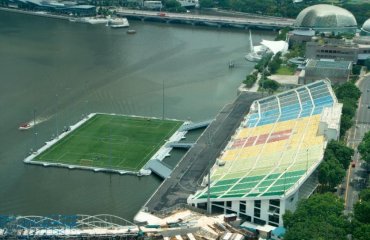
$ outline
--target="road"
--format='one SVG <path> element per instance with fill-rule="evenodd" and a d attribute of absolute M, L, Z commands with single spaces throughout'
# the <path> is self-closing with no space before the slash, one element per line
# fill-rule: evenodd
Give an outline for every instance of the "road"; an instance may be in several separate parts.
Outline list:
<path fill-rule="evenodd" d="M 222 24 L 240 24 L 248 26 L 262 26 L 281 27 L 292 26 L 296 20 L 292 19 L 286 18 L 266 17 L 262 18 L 252 17 L 243 16 L 243 17 L 238 16 L 230 17 L 232 16 L 209 15 L 205 15 L 186 13 L 177 13 L 161 12 L 161 13 L 154 11 L 135 10 L 123 8 L 116 8 L 117 14 L 128 17 L 156 18 L 166 20 L 190 21 L 193 22 L 208 22 Z"/>
<path fill-rule="evenodd" d="M 343 183 L 345 187 L 344 197 L 345 203 L 345 213 L 349 213 L 353 211 L 353 205 L 357 202 L 358 198 L 358 194 L 364 185 L 364 177 L 366 177 L 366 171 L 363 167 L 365 166 L 364 162 L 361 160 L 360 155 L 357 151 L 357 147 L 361 141 L 363 137 L 366 132 L 370 131 L 370 108 L 369 110 L 370 102 L 370 75 L 366 75 L 357 85 L 362 92 L 357 111 L 355 118 L 355 122 L 354 126 L 350 129 L 348 139 L 346 144 L 356 150 L 353 159 L 355 163 L 355 167 L 350 166 L 346 174 L 345 182 Z"/>

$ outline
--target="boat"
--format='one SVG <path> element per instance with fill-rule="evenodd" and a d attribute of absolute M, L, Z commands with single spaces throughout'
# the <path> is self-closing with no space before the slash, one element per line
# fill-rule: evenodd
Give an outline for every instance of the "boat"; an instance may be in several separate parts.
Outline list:
<path fill-rule="evenodd" d="M 27 130 L 33 127 L 32 126 L 30 123 L 23 123 L 25 124 L 21 124 L 19 127 L 19 130 Z"/>
<path fill-rule="evenodd" d="M 112 28 L 122 28 L 129 27 L 129 23 L 127 19 L 128 18 L 111 18 L 113 19 L 109 19 L 107 23 L 107 26 L 110 26 Z"/>
<path fill-rule="evenodd" d="M 137 31 L 133 29 L 129 29 L 128 31 L 127 29 L 127 34 L 135 34 L 136 32 Z"/>
<path fill-rule="evenodd" d="M 249 29 L 250 41 L 250 53 L 248 53 L 245 57 L 246 60 L 252 62 L 257 62 L 261 60 L 263 56 L 267 51 L 266 47 L 265 47 L 261 45 L 257 46 L 253 46 L 252 35 L 251 36 L 251 32 Z"/>

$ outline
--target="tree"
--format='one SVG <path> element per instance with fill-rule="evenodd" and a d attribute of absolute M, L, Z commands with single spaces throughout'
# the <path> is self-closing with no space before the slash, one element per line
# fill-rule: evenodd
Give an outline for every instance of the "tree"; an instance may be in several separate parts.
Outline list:
<path fill-rule="evenodd" d="M 199 4 L 201 8 L 210 8 L 214 6 L 214 4 L 213 0 L 199 0 Z"/>
<path fill-rule="evenodd" d="M 245 80 L 243 82 L 246 86 L 247 88 L 251 88 L 255 83 L 257 80 L 258 73 L 256 70 L 254 73 L 247 75 Z"/>
<path fill-rule="evenodd" d="M 273 80 L 269 79 L 261 79 L 259 82 L 259 86 L 263 89 L 264 89 L 270 92 L 271 93 L 272 93 L 277 90 L 280 86 L 281 85 L 277 82 Z"/>
<path fill-rule="evenodd" d="M 319 167 L 318 179 L 319 179 L 320 184 L 326 185 L 327 186 L 331 189 L 332 189 L 340 183 L 345 175 L 345 171 L 342 167 L 340 163 L 338 161 L 333 155 L 329 155 L 329 157 L 322 162 Z"/>
<path fill-rule="evenodd" d="M 355 205 L 354 208 L 354 215 L 357 220 L 362 223 L 366 224 L 370 224 L 370 189 L 365 189 L 360 193 L 359 200 Z"/>
<path fill-rule="evenodd" d="M 284 28 L 280 30 L 278 35 L 275 39 L 275 41 L 279 41 L 281 40 L 285 41 L 286 40 L 286 36 L 287 34 L 291 29 L 288 27 L 284 27 Z"/>
<path fill-rule="evenodd" d="M 269 62 L 273 55 L 271 54 L 267 54 L 263 56 L 255 66 L 254 68 L 257 69 L 261 74 L 267 66 Z"/>
<path fill-rule="evenodd" d="M 364 63 L 364 67 L 365 65 L 369 71 L 370 69 L 370 58 L 367 58 Z"/>
<path fill-rule="evenodd" d="M 344 104 L 343 105 L 342 113 L 347 115 L 351 117 L 351 118 L 355 116 L 355 113 L 358 106 L 357 102 L 358 101 L 352 98 L 347 98 L 347 97 L 339 101 Z"/>
<path fill-rule="evenodd" d="M 370 235 L 370 224 L 359 224 L 358 226 L 354 228 L 353 235 L 353 239 L 358 240 L 368 240 Z"/>
<path fill-rule="evenodd" d="M 334 155 L 330 157 L 335 157 L 341 165 L 343 169 L 347 169 L 351 161 L 353 154 L 354 156 L 354 151 L 352 148 L 348 147 L 344 144 L 342 142 L 331 140 L 328 145 L 325 152 L 325 158 L 330 156 L 326 156 L 327 155 L 331 153 Z"/>
<path fill-rule="evenodd" d="M 352 222 L 352 228 L 354 229 L 352 234 L 355 240 L 365 240 L 369 239 L 370 233 L 370 217 L 369 219 L 370 213 L 370 189 L 365 189 L 360 192 L 359 197 L 359 201 L 355 204 L 354 209 L 354 218 Z"/>
<path fill-rule="evenodd" d="M 348 116 L 349 115 L 342 114 L 341 118 L 340 135 L 342 137 L 343 137 L 348 129 L 350 129 L 353 124 L 352 117 Z"/>
<path fill-rule="evenodd" d="M 269 64 L 268 65 L 269 69 L 271 73 L 272 74 L 276 73 L 278 69 L 279 69 L 282 62 L 282 61 L 280 57 L 281 57 L 281 52 L 278 52 L 271 60 Z"/>
<path fill-rule="evenodd" d="M 338 87 L 336 90 L 336 95 L 338 99 L 350 98 L 358 100 L 359 99 L 361 95 L 361 91 L 358 89 L 356 85 L 350 82 L 346 82 Z"/>
<path fill-rule="evenodd" d="M 370 161 L 370 132 L 367 132 L 364 136 L 361 142 L 358 147 L 358 151 L 360 152 L 362 159 L 368 163 L 369 165 Z"/>
<path fill-rule="evenodd" d="M 175 0 L 164 0 L 162 1 L 164 6 L 164 8 L 168 11 L 179 12 L 183 12 L 185 11 L 185 7 L 184 9 L 179 2 Z"/>
<path fill-rule="evenodd" d="M 346 225 L 347 223 L 345 218 L 342 213 L 344 208 L 342 200 L 330 193 L 324 194 L 316 194 L 307 199 L 301 200 L 298 204 L 296 211 L 292 214 L 289 210 L 283 215 L 284 225 L 287 229 L 287 231 L 284 237 L 285 240 L 294 240 L 298 239 L 302 240 L 317 239 L 338 239 L 336 240 L 346 239 L 347 232 Z"/>
<path fill-rule="evenodd" d="M 357 75 L 359 75 L 361 71 L 361 68 L 363 68 L 359 65 L 353 65 L 352 72 L 352 74 Z"/>

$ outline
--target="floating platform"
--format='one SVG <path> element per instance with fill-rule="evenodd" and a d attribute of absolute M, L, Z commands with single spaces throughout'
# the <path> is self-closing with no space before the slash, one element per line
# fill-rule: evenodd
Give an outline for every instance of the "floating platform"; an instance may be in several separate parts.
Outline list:
<path fill-rule="evenodd" d="M 168 155 L 172 148 L 167 146 L 167 142 L 171 142 L 178 141 L 185 137 L 186 131 L 180 131 L 181 126 L 186 123 L 180 120 L 151 118 L 145 117 L 112 114 L 92 113 L 55 138 L 23 160 L 26 163 L 40 165 L 46 167 L 50 166 L 77 169 L 91 170 L 97 172 L 106 172 L 124 174 L 148 175 L 151 173 L 150 168 L 146 167 L 147 162 L 153 159 L 163 160 Z"/>

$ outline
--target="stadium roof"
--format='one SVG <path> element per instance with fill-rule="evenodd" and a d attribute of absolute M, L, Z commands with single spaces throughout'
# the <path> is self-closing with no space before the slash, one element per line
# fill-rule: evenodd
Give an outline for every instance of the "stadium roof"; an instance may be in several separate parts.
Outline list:
<path fill-rule="evenodd" d="M 214 165 L 211 172 L 210 198 L 214 199 L 243 198 L 278 197 L 299 186 L 322 160 L 325 146 L 324 136 L 317 134 L 319 126 L 321 113 L 325 107 L 332 107 L 337 101 L 328 80 L 321 80 L 274 96 L 272 96 L 256 101 L 238 129 Z M 202 189 L 192 196 L 191 200 L 202 201 L 207 200 L 207 189 Z"/>
<path fill-rule="evenodd" d="M 300 12 L 296 19 L 295 26 L 301 28 L 312 28 L 316 30 L 324 29 L 339 28 L 357 28 L 357 23 L 355 18 L 352 13 L 345 9 L 333 5 L 321 4 L 317 4 L 319 5 L 314 5 L 306 8 Z"/>

